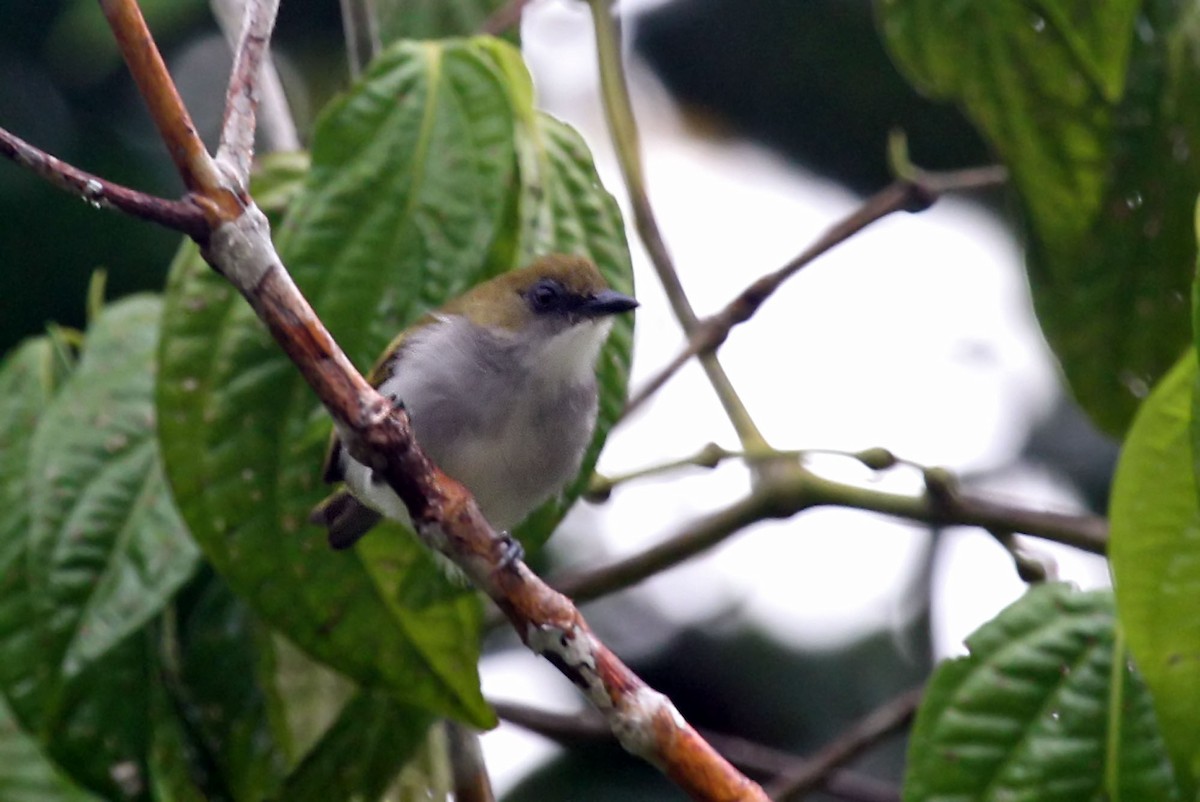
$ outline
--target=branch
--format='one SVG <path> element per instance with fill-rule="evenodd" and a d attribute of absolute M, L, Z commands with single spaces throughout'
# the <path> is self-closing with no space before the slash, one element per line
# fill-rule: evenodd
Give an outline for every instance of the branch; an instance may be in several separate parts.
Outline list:
<path fill-rule="evenodd" d="M 627 403 L 623 415 L 629 415 L 655 393 L 691 358 L 714 353 L 725 342 L 733 328 L 749 320 L 782 284 L 816 259 L 877 221 L 897 211 L 919 212 L 928 208 L 946 192 L 975 189 L 997 185 L 1006 180 L 1006 171 L 999 167 L 987 167 L 940 174 L 913 172 L 908 176 L 897 180 L 866 200 L 854 211 L 827 229 L 818 239 L 785 265 L 753 282 L 719 312 L 695 324 L 687 344 L 675 358 L 649 380 Z"/>
<path fill-rule="evenodd" d="M 458 722 L 447 720 L 443 723 L 447 732 L 449 759 L 452 776 L 454 802 L 495 802 L 495 797 L 482 755 L 478 734 L 470 728 Z"/>
<path fill-rule="evenodd" d="M 186 187 L 205 211 L 211 226 L 223 219 L 235 217 L 241 210 L 241 199 L 233 193 L 221 178 L 216 164 L 205 148 L 171 78 L 135 0 L 100 0 L 100 5 L 135 82 L 148 107 L 151 116 Z"/>
<path fill-rule="evenodd" d="M 269 152 L 290 152 L 300 150 L 301 144 L 281 80 L 270 54 L 266 52 L 262 57 L 262 62 L 257 81 L 260 97 L 258 117 L 260 130 Z M 239 36 L 245 1 L 241 0 L 211 0 L 214 14 L 223 33 L 235 55 L 240 51 Z M 234 76 L 239 71 L 235 67 Z"/>
<path fill-rule="evenodd" d="M 605 116 L 634 214 L 635 225 L 679 323 L 689 338 L 696 332 L 699 322 L 685 292 L 660 230 L 647 194 L 638 132 L 632 108 L 622 60 L 619 22 L 612 13 L 612 0 L 588 0 L 595 30 Z M 750 416 L 715 354 L 702 355 L 701 364 L 744 448 L 754 451 L 770 448 Z"/>
<path fill-rule="evenodd" d="M 216 159 L 219 164 L 227 166 L 240 183 L 248 184 L 253 159 L 256 117 L 259 100 L 259 82 L 278 8 L 278 0 L 260 0 L 245 3 L 242 28 L 234 52 L 234 59 L 226 95 L 225 112 Z"/>
<path fill-rule="evenodd" d="M 703 730 L 703 736 L 740 769 L 764 776 L 798 776 L 820 771 L 821 775 L 817 783 L 825 792 L 837 798 L 862 802 L 899 802 L 899 794 L 891 785 L 860 774 L 833 766 L 818 766 L 812 760 L 739 737 Z M 571 714 L 560 714 L 516 703 L 490 700 L 491 705 L 501 719 L 567 746 L 575 744 L 588 745 L 603 741 L 611 737 L 601 718 L 589 710 Z"/>
<path fill-rule="evenodd" d="M 351 79 L 357 79 L 366 65 L 370 62 L 381 49 L 381 43 L 374 0 L 340 0 L 340 6 L 344 37 L 346 44 Z"/>
<path fill-rule="evenodd" d="M 881 513 L 914 522 L 941 526 L 954 525 L 975 526 L 991 531 L 1020 533 L 1069 545 L 1098 555 L 1106 552 L 1108 523 L 1103 517 L 1029 509 L 961 491 L 944 470 L 925 469 L 927 492 L 920 496 L 898 494 L 831 480 L 794 463 L 762 479 L 746 497 L 692 524 L 678 534 L 638 554 L 584 573 L 568 574 L 552 580 L 554 586 L 580 603 L 624 589 L 704 552 L 753 523 L 769 519 L 784 519 L 818 506 L 835 506 Z"/>
<path fill-rule="evenodd" d="M 508 617 L 522 641 L 575 683 L 600 712 L 623 747 L 657 767 L 694 799 L 766 801 L 761 788 L 737 772 L 683 719 L 667 697 L 652 690 L 599 641 L 571 601 L 554 591 L 512 555 L 512 539 L 490 528 L 468 491 L 437 468 L 414 439 L 407 413 L 382 396 L 359 374 L 298 290 L 271 243 L 268 219 L 254 203 L 240 175 L 241 154 L 232 153 L 233 167 L 224 169 L 204 150 L 134 0 L 99 0 L 154 121 L 190 193 L 188 201 L 202 212 L 207 229 L 194 235 L 207 262 L 240 291 L 325 406 L 350 454 L 385 480 L 407 505 L 415 530 L 425 543 L 449 557 Z M 266 47 L 266 35 L 273 24 L 274 0 L 263 0 L 247 14 L 253 30 L 264 32 L 261 46 L 254 35 L 242 37 L 244 73 L 233 82 L 253 84 L 257 74 L 253 64 Z M 226 115 L 253 117 L 253 87 L 248 86 L 229 93 L 234 106 Z M 240 121 L 238 133 L 230 137 L 230 148 L 244 147 Z"/>
<path fill-rule="evenodd" d="M 0 127 L 0 154 L 59 188 L 98 208 L 116 209 L 143 220 L 155 222 L 195 239 L 204 235 L 209 228 L 202 209 L 190 203 L 164 199 L 122 186 L 70 165 L 39 149 Z"/>
<path fill-rule="evenodd" d="M 833 741 L 816 753 L 802 770 L 779 777 L 768 786 L 768 792 L 773 801 L 797 798 L 821 785 L 831 772 L 858 756 L 895 731 L 908 725 L 923 697 L 924 687 L 918 687 L 905 692 L 884 703 L 866 716 L 854 723 Z"/>

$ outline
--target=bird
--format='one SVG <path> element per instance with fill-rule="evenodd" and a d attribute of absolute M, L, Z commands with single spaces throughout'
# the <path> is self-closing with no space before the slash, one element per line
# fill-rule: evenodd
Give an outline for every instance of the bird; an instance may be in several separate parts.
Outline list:
<path fill-rule="evenodd" d="M 506 533 L 576 476 L 594 429 L 599 404 L 595 365 L 616 317 L 638 307 L 637 300 L 610 287 L 594 263 L 581 255 L 549 254 L 483 282 L 418 320 L 392 341 L 367 378 L 380 393 L 408 411 L 415 439 L 442 470 L 470 490 L 487 521 Z M 351 547 L 384 517 L 410 524 L 406 506 L 381 477 L 349 455 L 334 430 L 326 454 L 322 475 L 326 482 L 344 484 L 313 509 L 309 520 L 326 528 L 329 545 L 337 551 Z"/>

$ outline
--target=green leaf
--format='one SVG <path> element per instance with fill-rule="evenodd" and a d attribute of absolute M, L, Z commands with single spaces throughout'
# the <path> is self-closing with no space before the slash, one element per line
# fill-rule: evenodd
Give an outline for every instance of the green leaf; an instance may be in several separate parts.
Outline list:
<path fill-rule="evenodd" d="M 1114 481 L 1110 507 L 1110 556 L 1120 619 L 1137 665 L 1153 693 L 1164 736 L 1179 773 L 1188 784 L 1189 797 L 1195 792 L 1200 764 L 1200 670 L 1200 619 L 1196 615 L 1196 602 L 1200 595 L 1200 506 L 1197 501 L 1192 421 L 1194 387 L 1197 380 L 1196 355 L 1188 352 L 1157 387 L 1135 419 L 1123 449 Z"/>
<path fill-rule="evenodd" d="M 28 464 L 30 448 L 37 423 L 71 367 L 58 358 L 55 343 L 51 338 L 44 337 L 24 342 L 8 355 L 0 366 L 0 576 L 6 577 L 0 599 L 4 598 L 12 584 L 24 582 L 22 559 L 30 521 Z M 29 597 L 23 596 L 20 601 L 27 602 Z M 19 600 L 12 598 L 12 604 L 17 605 Z"/>
<path fill-rule="evenodd" d="M 271 724 L 271 697 L 260 682 L 272 661 L 261 653 L 260 645 L 268 637 L 265 629 L 245 603 L 236 597 L 224 582 L 210 570 L 204 572 L 179 595 L 172 615 L 173 627 L 168 628 L 166 652 L 171 656 L 165 671 L 170 701 L 187 727 L 182 734 L 205 774 L 218 779 L 234 799 L 265 799 L 274 795 L 285 772 L 287 755 Z M 308 701 L 300 698 L 293 703 L 304 704 Z"/>
<path fill-rule="evenodd" d="M 0 701 L 0 798 L 8 802 L 97 802 L 99 798 L 74 785 L 53 766 L 33 739 L 22 731 L 5 705 Z"/>
<path fill-rule="evenodd" d="M 279 795 L 280 799 L 294 802 L 357 798 L 374 799 L 379 798 L 422 744 L 434 719 L 429 712 L 398 703 L 388 694 L 377 691 L 359 691 L 344 707 L 337 719 L 286 780 Z"/>
<path fill-rule="evenodd" d="M 1194 249 L 1190 212 L 1200 174 L 1200 120 L 1192 110 L 1198 61 L 1179 53 L 1195 36 L 1177 17 L 1186 4 L 1121 0 L 1098 4 L 1083 0 L 1037 0 L 1033 2 L 946 3 L 941 0 L 878 0 L 877 7 L 884 36 L 901 68 L 930 95 L 959 102 L 1011 171 L 1027 228 L 1029 278 L 1040 323 L 1080 404 L 1106 431 L 1122 433 L 1147 389 L 1172 365 L 1189 340 L 1187 299 Z"/>
<path fill-rule="evenodd" d="M 1107 592 L 1080 593 L 1061 583 L 1034 588 L 967 639 L 969 656 L 942 662 L 931 681 L 911 735 L 903 798 L 912 802 L 965 802 L 979 800 L 1090 802 L 1096 799 L 1169 802 L 1180 799 L 1158 732 L 1148 692 L 1127 665 L 1120 646 L 1114 646 L 1112 600 Z"/>
<path fill-rule="evenodd" d="M 65 377 L 47 351 L 52 347 L 41 340 L 18 351 L 3 369 L 3 441 L 11 445 L 0 465 L 0 486 L 15 496 L 0 525 L 0 685 L 21 725 L 80 783 L 117 799 L 143 795 L 150 655 L 142 628 L 159 612 L 194 568 L 196 553 L 173 506 L 159 465 L 152 394 L 159 302 L 140 296 L 109 307 L 90 327 L 77 368 Z"/>

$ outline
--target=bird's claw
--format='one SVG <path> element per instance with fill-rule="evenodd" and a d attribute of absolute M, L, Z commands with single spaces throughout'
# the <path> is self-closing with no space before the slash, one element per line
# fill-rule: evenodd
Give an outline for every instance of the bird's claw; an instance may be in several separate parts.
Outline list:
<path fill-rule="evenodd" d="M 499 562 L 499 567 L 504 570 L 512 568 L 516 563 L 524 560 L 525 552 L 523 545 L 508 532 L 505 531 L 500 533 L 502 551 Z"/>

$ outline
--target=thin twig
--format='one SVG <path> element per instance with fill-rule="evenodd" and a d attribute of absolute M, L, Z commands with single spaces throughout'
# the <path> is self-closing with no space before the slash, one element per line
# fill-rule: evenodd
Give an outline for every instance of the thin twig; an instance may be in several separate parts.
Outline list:
<path fill-rule="evenodd" d="M 301 149 L 301 144 L 293 116 L 279 74 L 269 51 L 264 53 L 257 83 L 260 96 L 258 115 L 259 127 L 267 152 L 292 152 Z M 237 52 L 245 0 L 211 0 L 214 15 L 233 52 Z"/>
<path fill-rule="evenodd" d="M 1036 584 L 1045 582 L 1055 577 L 1056 572 L 1052 563 L 1048 563 L 1037 557 L 1026 552 L 1018 541 L 1014 533 L 992 528 L 989 532 L 1009 555 L 1021 580 L 1030 584 Z"/>
<path fill-rule="evenodd" d="M 255 131 L 263 61 L 268 57 L 268 47 L 278 8 L 278 0 L 263 0 L 245 4 L 242 28 L 235 47 L 233 64 L 227 90 L 223 125 L 216 157 L 218 163 L 227 166 L 240 183 L 248 183 L 253 160 Z"/>
<path fill-rule="evenodd" d="M 194 238 L 202 236 L 208 228 L 205 216 L 199 207 L 187 202 L 160 198 L 112 182 L 66 163 L 30 144 L 4 129 L 0 128 L 0 154 L 59 188 L 98 208 L 116 209 L 143 220 L 155 222 Z"/>
<path fill-rule="evenodd" d="M 453 799 L 457 802 L 495 802 L 495 797 L 480 747 L 478 732 L 458 722 L 447 720 L 443 723 L 446 729 L 453 788 Z"/>
<path fill-rule="evenodd" d="M 783 775 L 768 786 L 768 796 L 778 801 L 796 798 L 821 786 L 830 773 L 866 751 L 890 734 L 908 725 L 923 697 L 924 687 L 917 687 L 896 696 L 854 723 L 834 740 L 816 753 L 802 770 Z"/>
<path fill-rule="evenodd" d="M 567 746 L 592 744 L 612 738 L 601 717 L 589 709 L 570 714 L 556 713 L 518 703 L 489 700 L 499 718 Z M 813 760 L 736 736 L 705 730 L 701 734 L 736 766 L 755 775 L 768 777 L 800 775 L 814 770 Z M 825 792 L 837 798 L 859 802 L 899 802 L 899 792 L 891 785 L 856 772 L 834 767 L 823 772 L 820 783 Z"/>
<path fill-rule="evenodd" d="M 551 579 L 554 586 L 580 603 L 627 588 L 704 552 L 748 526 L 764 520 L 787 518 L 817 506 L 831 506 L 877 512 L 910 521 L 942 526 L 960 525 L 1015 532 L 1069 545 L 1096 554 L 1106 553 L 1108 523 L 1103 517 L 1031 509 L 964 492 L 954 487 L 939 493 L 927 481 L 927 492 L 922 496 L 905 495 L 834 481 L 794 464 L 787 470 L 777 471 L 754 487 L 747 496 L 691 525 L 678 534 L 639 553 L 600 568 Z M 926 470 L 927 478 L 936 472 Z"/>
<path fill-rule="evenodd" d="M 525 9 L 533 0 L 509 0 L 505 4 L 493 12 L 485 21 L 480 29 L 480 33 L 496 36 L 500 35 L 519 25 Z"/>
<path fill-rule="evenodd" d="M 662 235 L 648 197 L 638 132 L 632 109 L 622 56 L 619 20 L 612 12 L 612 0 L 589 0 L 595 30 L 602 94 L 605 116 L 633 211 L 636 230 L 646 249 L 676 317 L 688 337 L 696 333 L 698 322 Z M 769 449 L 768 443 L 753 421 L 716 356 L 710 353 L 701 358 L 701 364 L 744 448 L 753 451 Z"/>
<path fill-rule="evenodd" d="M 697 322 L 685 347 L 629 400 L 622 415 L 628 415 L 638 408 L 693 357 L 714 353 L 726 340 L 734 327 L 749 320 L 769 297 L 786 281 L 817 258 L 879 220 L 897 211 L 916 212 L 925 210 L 946 192 L 969 190 L 998 185 L 1006 179 L 1006 172 L 1001 167 L 984 167 L 941 174 L 921 173 L 909 178 L 899 179 L 867 199 L 854 211 L 824 231 L 820 237 L 785 265 L 753 282 L 716 314 Z"/>
<path fill-rule="evenodd" d="M 361 74 L 366 65 L 376 56 L 381 48 L 381 42 L 378 27 L 378 18 L 373 0 L 340 0 L 340 5 L 344 36 L 346 44 L 350 76 L 356 80 Z"/>
<path fill-rule="evenodd" d="M 618 486 L 634 481 L 673 472 L 681 468 L 692 467 L 711 469 L 730 459 L 740 459 L 748 462 L 769 460 L 776 461 L 790 461 L 801 460 L 810 455 L 832 455 L 854 460 L 874 471 L 882 471 L 902 464 L 921 469 L 920 465 L 898 457 L 887 449 L 875 447 L 853 452 L 823 448 L 792 450 L 772 450 L 760 453 L 730 450 L 710 442 L 691 456 L 667 461 L 616 475 L 594 474 L 584 494 L 585 499 L 594 503 L 604 502 Z"/>

